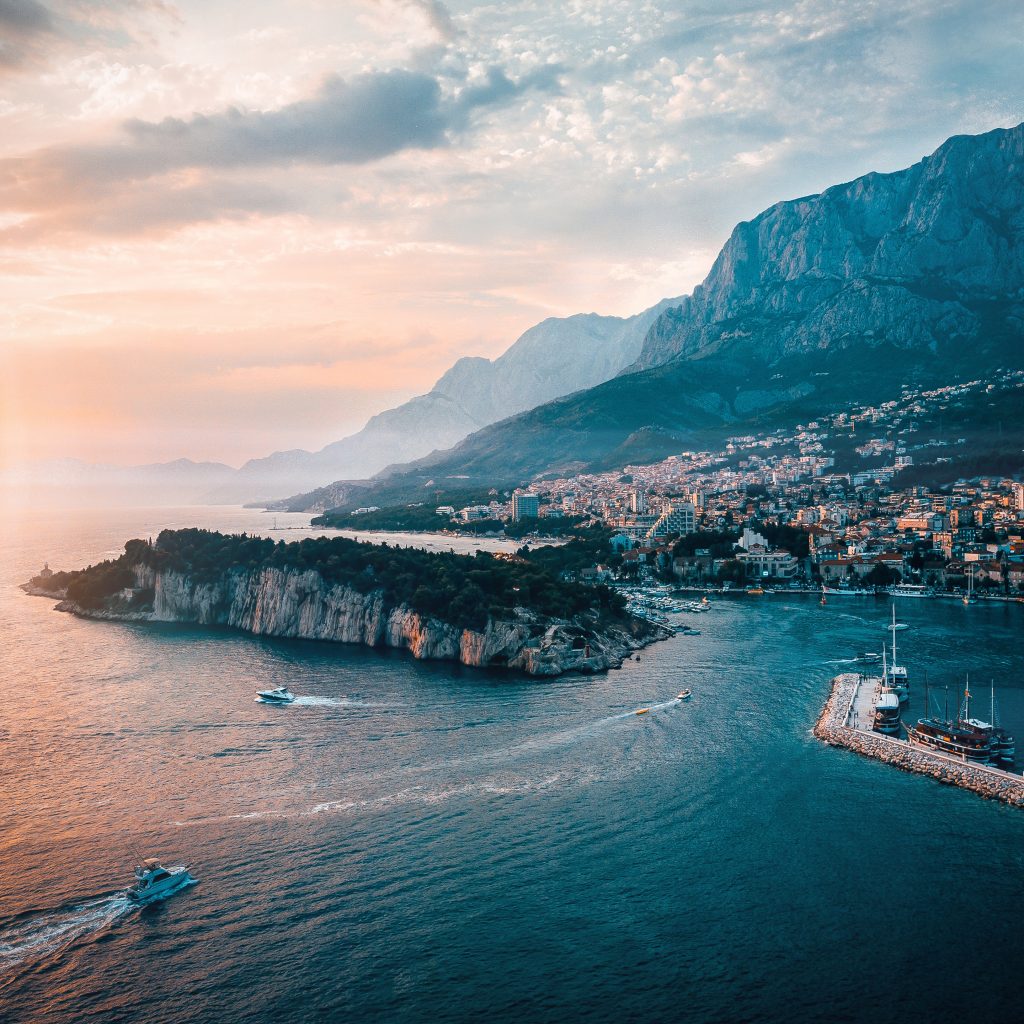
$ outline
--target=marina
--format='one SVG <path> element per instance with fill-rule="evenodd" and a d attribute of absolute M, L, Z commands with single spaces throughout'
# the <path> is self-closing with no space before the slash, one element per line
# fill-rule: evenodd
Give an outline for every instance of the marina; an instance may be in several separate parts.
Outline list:
<path fill-rule="evenodd" d="M 833 746 L 842 747 L 887 763 L 906 771 L 929 776 L 941 782 L 968 789 L 984 797 L 1001 801 L 1017 807 L 1024 807 L 1024 777 L 989 765 L 962 759 L 935 749 L 923 747 L 873 729 L 877 706 L 882 697 L 881 690 L 882 678 L 846 672 L 833 678 L 830 696 L 814 728 L 814 736 Z"/>

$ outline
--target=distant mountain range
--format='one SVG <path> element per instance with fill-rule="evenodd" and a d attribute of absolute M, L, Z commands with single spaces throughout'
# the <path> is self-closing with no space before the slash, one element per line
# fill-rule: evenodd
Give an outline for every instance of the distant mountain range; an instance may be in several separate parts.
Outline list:
<path fill-rule="evenodd" d="M 449 450 L 385 472 L 366 485 L 321 490 L 310 502 L 321 508 L 332 494 L 346 502 L 386 505 L 422 495 L 424 487 L 455 479 L 467 484 L 514 485 L 535 476 L 649 461 L 728 433 L 796 421 L 856 402 L 873 402 L 896 396 L 905 384 L 942 384 L 961 376 L 982 376 L 989 368 L 1024 366 L 1024 125 L 977 136 L 955 136 L 913 167 L 890 174 L 873 173 L 816 195 L 779 203 L 735 228 L 704 282 L 689 296 L 668 306 L 654 319 L 635 360 L 618 377 L 483 428 Z M 1024 438 L 1024 411 L 1013 427 Z"/>
<path fill-rule="evenodd" d="M 589 313 L 545 320 L 525 332 L 504 354 L 492 361 L 478 356 L 459 359 L 437 382 L 430 392 L 371 418 L 363 429 L 316 452 L 302 450 L 282 451 L 245 463 L 239 470 L 220 463 L 197 463 L 186 459 L 141 466 L 99 465 L 73 459 L 52 460 L 4 474 L 0 482 L 36 496 L 42 503 L 58 500 L 91 504 L 138 502 L 158 504 L 265 501 L 313 488 L 338 478 L 365 479 L 395 463 L 402 463 L 448 448 L 480 428 L 534 406 L 607 380 L 640 357 L 647 331 L 664 310 L 681 301 L 669 298 L 628 319 Z"/>
<path fill-rule="evenodd" d="M 611 378 L 641 355 L 642 345 L 652 323 L 680 299 L 668 299 L 630 318 L 584 314 L 544 320 L 524 333 L 505 353 L 493 361 L 479 357 L 460 358 L 427 393 L 371 418 L 361 431 L 313 453 L 301 450 L 280 452 L 247 462 L 225 485 L 211 493 L 212 500 L 243 501 L 282 496 L 342 478 L 364 479 L 394 463 L 403 463 L 452 446 L 469 434 L 506 417 Z"/>

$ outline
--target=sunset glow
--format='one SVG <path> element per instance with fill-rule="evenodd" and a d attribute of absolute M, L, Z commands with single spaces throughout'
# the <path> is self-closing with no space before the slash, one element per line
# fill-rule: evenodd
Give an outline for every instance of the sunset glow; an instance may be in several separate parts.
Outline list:
<path fill-rule="evenodd" d="M 1024 16 L 1015 4 L 905 3 L 897 15 L 865 0 L 713 15 L 674 4 L 622 5 L 616 2 L 479 4 L 433 0 L 263 1 L 252 4 L 131 2 L 41 4 L 18 0 L 0 5 L 0 308 L 2 464 L 69 456 L 121 464 L 186 457 L 236 463 L 277 449 L 318 447 L 358 429 L 368 416 L 423 391 L 460 355 L 497 356 L 525 329 L 545 317 L 587 310 L 627 315 L 700 282 L 732 224 L 774 201 L 865 172 L 905 166 L 957 131 L 980 131 L 1019 120 L 1023 88 L 1014 47 Z"/>

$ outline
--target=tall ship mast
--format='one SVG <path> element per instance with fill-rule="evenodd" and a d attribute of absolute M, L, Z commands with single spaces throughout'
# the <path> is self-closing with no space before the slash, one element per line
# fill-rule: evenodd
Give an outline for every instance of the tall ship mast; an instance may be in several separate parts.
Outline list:
<path fill-rule="evenodd" d="M 883 667 L 883 691 L 895 694 L 901 704 L 906 703 L 909 699 L 909 677 L 907 668 L 898 664 L 897 660 L 896 621 L 895 601 L 892 605 L 891 642 L 891 659 L 887 668 Z"/>
<path fill-rule="evenodd" d="M 888 667 L 885 658 L 885 648 L 883 644 L 883 675 L 873 713 L 872 730 L 885 735 L 898 737 L 901 730 L 902 724 L 900 713 L 900 699 L 887 683 L 888 673 Z"/>
<path fill-rule="evenodd" d="M 965 700 L 960 723 L 981 736 L 988 738 L 992 745 L 994 762 L 1001 767 L 1012 767 L 1015 759 L 1015 741 L 1013 736 L 999 726 L 998 715 L 996 707 L 994 680 L 990 688 L 990 714 L 988 722 L 971 717 L 969 711 L 969 702 Z"/>
<path fill-rule="evenodd" d="M 971 695 L 968 682 L 964 691 L 964 700 L 955 722 L 949 718 L 948 699 L 944 718 L 930 717 L 930 707 L 926 707 L 926 717 L 919 719 L 916 724 L 907 726 L 908 740 L 913 744 L 932 749 L 967 762 L 982 764 L 992 763 L 995 753 L 991 733 L 981 730 L 970 724 L 969 716 Z"/>

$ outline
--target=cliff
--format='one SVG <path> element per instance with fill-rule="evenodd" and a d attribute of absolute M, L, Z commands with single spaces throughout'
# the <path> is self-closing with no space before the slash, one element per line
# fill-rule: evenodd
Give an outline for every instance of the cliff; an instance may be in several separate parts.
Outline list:
<path fill-rule="evenodd" d="M 206 582 L 176 571 L 158 571 L 147 565 L 135 565 L 133 586 L 123 588 L 97 608 L 88 608 L 66 597 L 56 608 L 86 618 L 115 621 L 171 622 L 232 627 L 259 635 L 298 638 L 404 649 L 419 659 L 457 661 L 471 667 L 500 667 L 548 677 L 572 671 L 592 673 L 618 667 L 633 651 L 671 634 L 664 628 L 632 619 L 620 625 L 599 625 L 582 617 L 562 621 L 518 607 L 508 620 L 489 618 L 483 630 L 460 628 L 402 605 L 389 606 L 381 589 L 363 593 L 347 585 L 330 584 L 315 570 L 265 568 L 253 571 L 230 571 Z M 23 586 L 27 593 L 55 597 L 61 594 L 31 583 Z"/>

